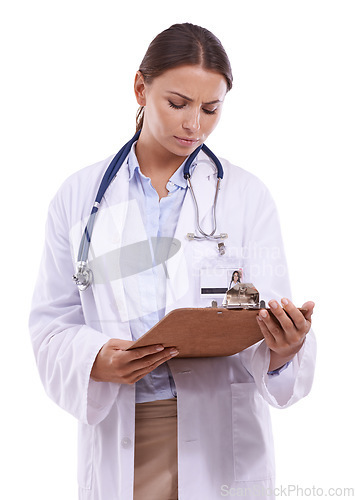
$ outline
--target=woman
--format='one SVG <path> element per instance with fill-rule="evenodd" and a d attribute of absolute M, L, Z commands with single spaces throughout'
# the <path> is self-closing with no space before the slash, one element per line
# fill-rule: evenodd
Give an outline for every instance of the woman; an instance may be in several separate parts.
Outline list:
<path fill-rule="evenodd" d="M 229 285 L 229 288 L 231 288 L 236 285 L 236 284 L 241 283 L 241 279 L 240 272 L 241 271 L 235 270 L 232 275 L 232 278 Z"/>
<path fill-rule="evenodd" d="M 222 159 L 224 171 L 216 211 L 216 235 L 222 231 L 228 233 L 223 252 L 218 252 L 219 239 L 188 240 L 185 235 L 194 228 L 195 207 L 182 172 L 185 159 L 207 139 L 219 121 L 225 96 L 232 86 L 232 74 L 227 56 L 218 39 L 205 29 L 187 23 L 173 26 L 156 37 L 149 47 L 135 78 L 134 89 L 138 105 L 137 128 L 141 133 L 103 198 L 91 240 L 89 259 L 94 276 L 93 285 L 84 291 L 78 291 L 71 279 L 83 230 L 88 219 L 98 186 L 111 158 L 76 173 L 66 181 L 52 202 L 48 216 L 46 244 L 30 320 L 31 335 L 41 378 L 50 397 L 79 420 L 79 498 L 89 500 L 121 500 L 214 499 L 235 494 L 242 487 L 247 498 L 272 498 L 274 470 L 271 431 L 268 404 L 281 408 L 291 405 L 310 391 L 313 375 L 316 342 L 310 329 L 314 303 L 305 303 L 305 318 L 291 302 L 285 261 L 276 210 L 265 186 L 252 175 Z M 211 270 L 242 269 L 244 281 L 253 283 L 269 303 L 278 322 L 265 310 L 260 311 L 257 322 L 266 340 L 234 356 L 223 358 L 175 359 L 176 349 L 152 346 L 130 351 L 124 350 L 174 308 L 210 306 L 211 297 L 202 295 L 200 277 Z M 212 209 L 216 186 L 216 167 L 204 151 L 200 151 L 189 170 L 199 208 L 199 219 L 204 231 L 213 232 Z"/>

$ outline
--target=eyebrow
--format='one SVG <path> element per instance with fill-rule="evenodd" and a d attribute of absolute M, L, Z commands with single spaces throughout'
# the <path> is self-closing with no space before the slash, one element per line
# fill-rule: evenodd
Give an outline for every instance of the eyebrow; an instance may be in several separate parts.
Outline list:
<path fill-rule="evenodd" d="M 171 94 L 177 95 L 178 96 L 190 102 L 193 102 L 193 99 L 186 96 L 178 92 L 172 91 L 167 91 Z M 222 101 L 217 99 L 212 101 L 203 103 L 205 105 L 216 104 L 222 102 Z"/>

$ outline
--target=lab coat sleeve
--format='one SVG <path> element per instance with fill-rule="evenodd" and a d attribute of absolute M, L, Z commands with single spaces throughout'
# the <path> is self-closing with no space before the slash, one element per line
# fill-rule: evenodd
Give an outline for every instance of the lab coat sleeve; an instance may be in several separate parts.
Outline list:
<path fill-rule="evenodd" d="M 95 424 L 103 420 L 110 410 L 119 390 L 119 385 L 111 383 L 99 383 L 90 379 L 92 366 L 99 351 L 109 338 L 101 332 L 85 324 L 80 295 L 72 280 L 73 268 L 69 238 L 69 229 L 68 218 L 65 212 L 70 210 L 70 205 L 64 208 L 63 200 L 58 194 L 51 204 L 47 221 L 45 246 L 33 298 L 29 324 L 32 343 L 41 380 L 48 395 L 61 407 L 84 423 Z"/>
<path fill-rule="evenodd" d="M 247 253 L 248 259 L 245 269 L 246 281 L 254 283 L 260 294 L 260 298 L 267 302 L 272 299 L 280 301 L 282 297 L 291 298 L 287 267 L 284 251 L 278 215 L 275 205 L 267 189 L 260 183 L 254 193 L 255 209 L 250 211 L 247 215 L 246 228 L 249 228 L 246 237 Z M 283 408 L 291 405 L 309 393 L 313 381 L 316 351 L 316 342 L 312 329 L 307 335 L 303 346 L 287 368 L 277 375 L 271 376 L 267 374 L 269 368 L 270 352 L 264 340 L 240 353 L 243 365 L 253 377 L 258 390 L 265 400 L 271 405 L 278 408 Z"/>
<path fill-rule="evenodd" d="M 276 408 L 285 408 L 295 403 L 309 393 L 311 389 L 314 375 L 314 371 L 316 352 L 316 343 L 314 333 L 311 329 L 307 336 L 303 346 L 293 359 L 288 367 L 279 374 L 271 376 L 267 373 L 269 368 L 270 356 L 270 352 L 264 340 L 241 353 L 243 364 L 252 375 L 259 392 L 270 405 Z"/>

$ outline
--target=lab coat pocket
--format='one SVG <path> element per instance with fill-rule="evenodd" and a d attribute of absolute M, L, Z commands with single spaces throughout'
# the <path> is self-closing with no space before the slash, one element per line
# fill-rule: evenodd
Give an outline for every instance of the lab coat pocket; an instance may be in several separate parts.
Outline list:
<path fill-rule="evenodd" d="M 274 473 L 274 458 L 272 432 L 269 411 L 267 404 L 257 390 L 255 383 L 235 383 L 231 385 L 232 393 L 233 444 L 234 468 L 235 480 L 240 481 L 255 481 L 267 479 L 273 477 Z"/>
<path fill-rule="evenodd" d="M 79 451 L 78 456 L 78 484 L 80 489 L 90 490 L 92 487 L 93 463 L 94 451 L 94 431 L 95 427 L 85 424 L 80 423 L 78 431 L 78 447 Z"/>

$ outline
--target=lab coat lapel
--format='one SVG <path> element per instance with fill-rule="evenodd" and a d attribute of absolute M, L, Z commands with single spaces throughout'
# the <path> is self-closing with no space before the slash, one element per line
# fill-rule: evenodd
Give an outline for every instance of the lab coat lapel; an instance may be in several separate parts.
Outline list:
<path fill-rule="evenodd" d="M 113 254 L 118 256 L 118 249 L 124 247 L 126 238 L 125 234 L 126 222 L 129 211 L 129 174 L 126 160 L 122 165 L 116 176 L 106 191 L 98 213 L 92 240 L 92 250 L 95 252 L 93 264 L 94 270 L 94 275 L 100 278 L 93 288 L 94 295 L 97 295 L 96 300 L 98 307 L 103 309 L 100 312 L 102 317 L 109 321 L 114 322 L 118 312 L 121 324 L 119 338 L 131 339 L 129 326 L 127 322 L 128 317 L 123 280 L 116 277 L 114 271 L 116 266 L 112 269 L 109 256 Z M 106 297 L 105 301 L 100 300 L 101 297 Z M 95 270 L 96 262 L 99 268 Z"/>
<path fill-rule="evenodd" d="M 107 205 L 113 205 L 127 202 L 129 194 L 129 174 L 127 158 L 126 159 L 120 168 L 115 177 L 106 191 L 104 195 L 104 199 Z"/>

